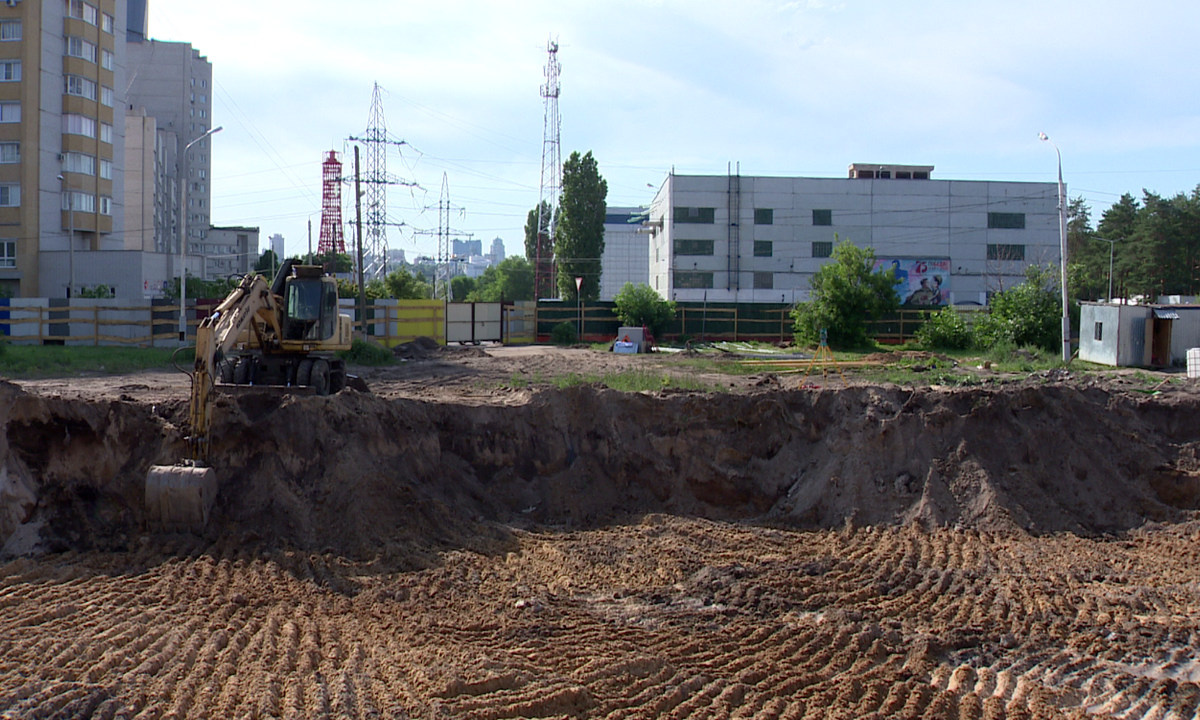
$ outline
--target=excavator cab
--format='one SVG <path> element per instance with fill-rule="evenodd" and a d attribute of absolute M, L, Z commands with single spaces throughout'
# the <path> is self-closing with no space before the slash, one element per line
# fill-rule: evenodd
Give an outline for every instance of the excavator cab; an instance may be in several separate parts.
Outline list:
<path fill-rule="evenodd" d="M 286 279 L 283 333 L 285 340 L 306 340 L 317 341 L 330 339 L 336 332 L 338 312 L 336 283 L 333 279 L 309 272 L 306 267 L 297 266 L 297 276 Z"/>

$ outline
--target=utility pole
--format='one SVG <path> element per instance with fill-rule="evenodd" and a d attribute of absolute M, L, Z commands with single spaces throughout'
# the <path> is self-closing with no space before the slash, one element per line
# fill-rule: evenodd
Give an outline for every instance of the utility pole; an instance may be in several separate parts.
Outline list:
<path fill-rule="evenodd" d="M 364 256 L 363 239 L 363 230 L 361 200 L 362 195 L 361 184 L 359 147 L 355 145 L 354 149 L 355 177 L 355 195 L 357 238 L 358 293 L 359 315 L 362 334 L 366 336 L 366 304 L 363 261 Z"/>
<path fill-rule="evenodd" d="M 447 174 L 443 173 L 442 188 L 438 206 L 439 214 L 439 226 L 436 232 L 438 243 L 436 274 L 434 280 L 434 297 L 438 296 L 438 275 L 444 275 L 443 289 L 446 300 L 451 300 L 450 285 L 451 274 L 449 266 L 452 256 L 450 243 L 452 238 L 464 237 L 472 238 L 473 234 L 450 229 L 449 220 L 451 208 L 449 195 Z M 414 231 L 414 235 L 420 234 L 425 235 L 435 233 L 428 230 Z"/>
<path fill-rule="evenodd" d="M 557 284 L 555 276 L 553 243 L 555 235 L 556 211 L 559 206 L 562 180 L 561 139 L 561 126 L 558 104 L 561 89 L 560 76 L 561 67 L 557 59 L 558 43 L 552 39 L 547 45 L 548 57 L 545 73 L 546 81 L 541 87 L 541 95 L 544 100 L 544 132 L 539 199 L 537 207 L 537 232 L 535 240 L 534 272 L 535 276 L 535 298 L 546 297 L 557 297 Z M 549 206 L 549 212 L 543 217 L 543 203 Z"/>

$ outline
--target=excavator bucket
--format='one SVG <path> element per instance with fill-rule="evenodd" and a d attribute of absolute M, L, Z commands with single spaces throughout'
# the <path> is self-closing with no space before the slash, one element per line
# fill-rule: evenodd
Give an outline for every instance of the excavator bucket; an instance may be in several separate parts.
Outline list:
<path fill-rule="evenodd" d="M 145 497 L 148 523 L 152 528 L 173 532 L 183 531 L 199 533 L 204 529 L 217 494 L 218 484 L 215 472 L 212 468 L 189 465 L 173 465 L 169 466 L 151 466 L 146 476 Z"/>

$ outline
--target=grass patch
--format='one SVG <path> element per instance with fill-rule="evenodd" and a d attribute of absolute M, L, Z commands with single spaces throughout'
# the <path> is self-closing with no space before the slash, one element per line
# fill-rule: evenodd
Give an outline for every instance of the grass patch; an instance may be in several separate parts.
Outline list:
<path fill-rule="evenodd" d="M 7 344 L 4 352 L 0 354 L 0 374 L 14 378 L 39 378 L 89 374 L 121 374 L 153 369 L 165 369 L 172 368 L 171 358 L 176 348 L 147 348 L 22 345 Z M 194 356 L 191 347 L 178 352 L 176 362 L 181 366 L 191 366 Z"/>
<path fill-rule="evenodd" d="M 366 366 L 380 366 L 395 364 L 395 357 L 392 351 L 385 347 L 376 343 L 367 341 L 360 338 L 354 338 L 350 350 L 338 352 L 339 357 L 343 358 L 346 362 Z"/>
<path fill-rule="evenodd" d="M 669 389 L 708 392 L 718 392 L 722 390 L 721 386 L 705 383 L 687 376 L 682 377 L 649 370 L 632 370 L 600 374 L 588 373 L 569 373 L 553 376 L 512 374 L 505 386 L 517 389 L 524 389 L 540 385 L 547 385 L 560 389 L 582 386 L 600 386 L 623 392 L 642 392 Z"/>

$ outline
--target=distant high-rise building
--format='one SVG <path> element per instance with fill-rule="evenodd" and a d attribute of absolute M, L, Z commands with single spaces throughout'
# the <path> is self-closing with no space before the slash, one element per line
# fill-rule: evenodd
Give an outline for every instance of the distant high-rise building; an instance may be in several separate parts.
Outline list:
<path fill-rule="evenodd" d="M 493 239 L 491 246 L 490 260 L 493 265 L 499 265 L 505 258 L 505 250 L 503 241 L 499 236 Z"/>
<path fill-rule="evenodd" d="M 269 248 L 281 262 L 286 257 L 285 252 L 285 244 L 284 237 L 279 234 L 274 234 L 269 237 Z"/>
<path fill-rule="evenodd" d="M 452 255 L 455 257 L 468 257 L 474 255 L 482 255 L 482 240 L 452 240 Z"/>

